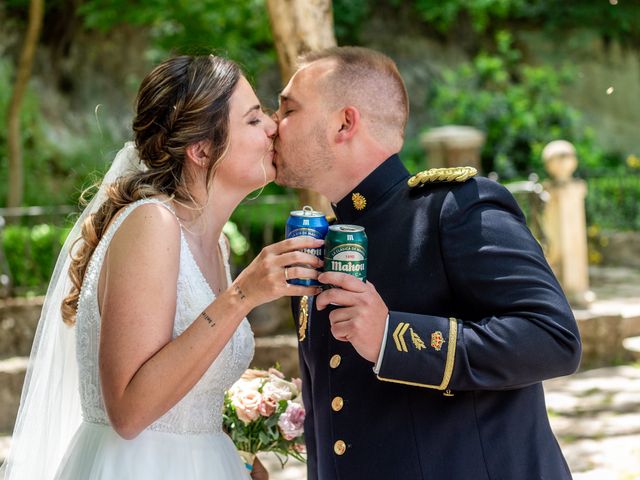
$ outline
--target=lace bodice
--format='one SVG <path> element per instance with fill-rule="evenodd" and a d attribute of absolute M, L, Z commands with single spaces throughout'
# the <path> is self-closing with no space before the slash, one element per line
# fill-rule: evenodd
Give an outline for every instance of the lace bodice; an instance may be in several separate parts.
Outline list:
<path fill-rule="evenodd" d="M 239 377 L 248 366 L 254 352 L 254 342 L 249 323 L 245 318 L 220 354 L 191 391 L 172 408 L 147 429 L 175 433 L 206 433 L 219 432 L 221 428 L 224 393 Z M 106 251 L 113 236 L 124 220 L 136 207 L 145 203 L 157 203 L 173 211 L 170 207 L 158 199 L 145 199 L 133 203 L 124 209 L 108 229 L 96 248 L 88 265 L 80 295 L 76 320 L 77 356 L 79 372 L 80 395 L 84 420 L 92 423 L 109 424 L 101 391 L 98 364 L 98 353 L 100 330 L 100 317 L 97 294 L 99 277 Z M 177 285 L 177 301 L 173 332 L 173 338 L 181 334 L 213 300 L 215 296 L 193 257 L 181 227 L 180 263 Z M 219 244 L 223 255 L 227 280 L 231 283 L 227 246 L 222 235 Z"/>

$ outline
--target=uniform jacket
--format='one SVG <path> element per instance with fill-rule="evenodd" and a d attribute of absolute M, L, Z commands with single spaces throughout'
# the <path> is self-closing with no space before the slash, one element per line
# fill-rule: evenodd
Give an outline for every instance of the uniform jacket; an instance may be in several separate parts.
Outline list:
<path fill-rule="evenodd" d="M 304 339 L 298 343 L 306 411 L 305 434 L 308 452 L 308 478 L 326 480 L 388 479 L 478 480 L 566 480 L 572 477 L 548 422 L 541 381 L 576 371 L 582 349 L 577 326 L 569 305 L 538 244 L 527 227 L 524 216 L 511 194 L 495 181 L 475 177 L 463 183 L 430 183 L 409 189 L 407 182 L 409 175 L 396 154 L 383 163 L 334 208 L 338 223 L 363 225 L 369 240 L 368 275 L 390 311 L 380 371 L 375 374 L 372 363 L 360 357 L 350 344 L 332 338 L 328 316 L 330 308 L 318 313 L 311 297 L 308 301 L 309 315 Z M 291 303 L 298 330 L 300 326 L 300 297 Z"/>

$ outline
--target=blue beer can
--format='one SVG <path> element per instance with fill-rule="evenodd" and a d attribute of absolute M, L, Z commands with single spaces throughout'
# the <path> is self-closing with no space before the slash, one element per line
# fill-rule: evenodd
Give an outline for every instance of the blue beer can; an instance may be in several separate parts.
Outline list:
<path fill-rule="evenodd" d="M 286 224 L 286 239 L 302 236 L 309 236 L 313 238 L 324 239 L 328 230 L 328 223 L 326 217 L 322 212 L 314 211 L 312 207 L 308 206 L 304 206 L 301 210 L 291 211 Z M 292 279 L 287 282 L 294 285 L 312 286 L 317 286 L 321 284 L 317 280 L 307 279 Z M 318 248 L 304 249 L 302 251 L 312 254 L 324 261 L 324 245 Z"/>

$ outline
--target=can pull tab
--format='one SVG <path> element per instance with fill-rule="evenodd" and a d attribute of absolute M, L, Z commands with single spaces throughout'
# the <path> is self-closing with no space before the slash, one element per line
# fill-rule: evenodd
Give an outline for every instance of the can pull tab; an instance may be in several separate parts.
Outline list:
<path fill-rule="evenodd" d="M 311 215 L 314 213 L 314 209 L 310 206 L 306 205 L 307 206 L 303 206 L 302 211 L 303 211 L 303 215 Z"/>

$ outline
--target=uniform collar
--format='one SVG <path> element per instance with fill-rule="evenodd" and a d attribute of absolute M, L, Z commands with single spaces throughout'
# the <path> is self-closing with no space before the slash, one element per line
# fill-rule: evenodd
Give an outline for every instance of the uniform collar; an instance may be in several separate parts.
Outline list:
<path fill-rule="evenodd" d="M 332 204 L 338 222 L 343 223 L 353 223 L 378 203 L 392 187 L 410 176 L 397 154 L 393 154 L 374 170 L 357 186 L 336 204 Z"/>

